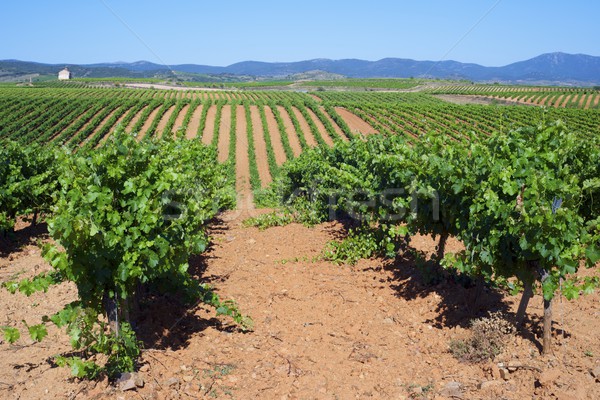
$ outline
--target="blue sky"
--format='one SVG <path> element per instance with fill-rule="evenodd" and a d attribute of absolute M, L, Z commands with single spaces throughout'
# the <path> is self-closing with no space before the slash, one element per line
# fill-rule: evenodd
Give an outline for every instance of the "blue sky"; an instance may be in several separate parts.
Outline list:
<path fill-rule="evenodd" d="M 146 60 L 158 63 L 173 64 L 189 63 L 225 66 L 240 61 L 295 61 L 317 58 L 354 58 L 376 60 L 387 57 L 410 58 L 420 60 L 454 60 L 492 66 L 498 66 L 531 58 L 543 53 L 558 51 L 600 56 L 600 41 L 597 29 L 600 12 L 600 2 L 589 0 L 493 0 L 351 1 L 305 0 L 301 2 L 287 1 L 239 1 L 173 0 L 169 1 L 93 0 L 32 0 L 3 2 L 2 13 L 0 59 L 15 59 L 53 63 L 85 63 Z"/>

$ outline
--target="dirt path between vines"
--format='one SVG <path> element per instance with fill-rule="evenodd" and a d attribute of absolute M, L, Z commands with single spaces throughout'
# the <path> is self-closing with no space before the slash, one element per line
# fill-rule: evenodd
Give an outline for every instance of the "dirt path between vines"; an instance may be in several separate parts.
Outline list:
<path fill-rule="evenodd" d="M 229 157 L 230 138 L 231 120 L 231 111 L 232 113 L 231 105 L 224 105 L 222 111 L 219 130 L 218 135 L 218 161 L 223 162 L 227 161 Z"/>
<path fill-rule="evenodd" d="M 263 188 L 267 187 L 272 180 L 269 168 L 266 141 L 265 143 L 263 128 L 258 106 L 254 105 L 250 105 L 250 110 L 253 132 L 253 136 L 255 151 L 255 155 L 259 177 L 261 181 L 261 187 Z"/>
<path fill-rule="evenodd" d="M 207 112 L 205 125 L 202 136 L 202 143 L 209 145 L 212 143 L 213 137 L 215 134 L 215 122 L 216 118 L 217 106 L 215 105 L 211 105 Z"/>
<path fill-rule="evenodd" d="M 186 131 L 186 139 L 192 139 L 197 137 L 202 111 L 204 106 L 201 104 L 194 110 Z"/>
<path fill-rule="evenodd" d="M 292 107 L 292 110 L 300 126 L 302 132 L 298 134 L 303 134 L 306 141 L 309 147 L 316 147 L 318 144 L 312 132 L 308 123 L 300 111 L 296 107 Z"/>
<path fill-rule="evenodd" d="M 322 112 L 331 124 L 333 127 L 335 132 L 343 141 L 347 141 L 349 140 L 346 136 L 342 130 L 336 123 L 333 119 L 325 109 L 326 108 L 321 107 Z"/>
<path fill-rule="evenodd" d="M 80 147 L 83 146 L 96 135 L 113 116 L 116 112 L 122 111 L 122 107 L 117 107 L 117 108 L 110 112 L 94 129 L 91 134 L 82 141 L 79 145 Z M 106 135 L 103 136 L 103 140 L 107 135 L 110 135 L 111 131 L 111 129 L 109 129 Z"/>
<path fill-rule="evenodd" d="M 249 157 L 248 152 L 248 144 L 247 125 L 244 106 L 238 105 L 235 110 L 236 114 L 236 178 L 237 208 L 243 210 L 250 210 L 254 208 L 252 189 L 250 183 Z"/>
<path fill-rule="evenodd" d="M 138 132 L 137 138 L 138 140 L 142 140 L 145 136 L 147 132 L 152 124 L 162 106 L 158 106 L 151 112 L 147 119 L 142 126 L 139 133 Z"/>
<path fill-rule="evenodd" d="M 408 258 L 364 260 L 352 267 L 316 260 L 326 242 L 342 236 L 342 225 L 330 222 L 310 228 L 295 224 L 261 231 L 241 226 L 240 211 L 223 214 L 211 228 L 212 246 L 204 256 L 191 259 L 191 273 L 215 287 L 222 298 L 235 299 L 245 313 L 253 316 L 254 332 L 241 333 L 224 317 L 216 317 L 214 310 L 204 306 L 185 308 L 170 297 L 157 297 L 145 305 L 139 328 L 145 345 L 139 371 L 145 387 L 123 393 L 104 380 L 97 383 L 70 379 L 68 369 L 54 366 L 50 357 L 71 351 L 66 334 L 50 326 L 48 339 L 33 344 L 25 333 L 15 346 L 0 341 L 0 399 L 177 399 L 181 398 L 284 399 L 350 399 L 359 398 L 402 399 L 522 399 L 526 398 L 599 399 L 600 385 L 594 381 L 600 366 L 600 298 L 597 293 L 573 302 L 555 301 L 554 356 L 539 356 L 539 339 L 527 332 L 540 334 L 541 296 L 534 297 L 529 309 L 528 331 L 511 337 L 504 352 L 493 362 L 466 364 L 455 359 L 448 350 L 450 340 L 467 338 L 470 319 L 495 309 L 514 314 L 518 298 L 486 288 L 477 298 L 477 288 L 451 279 L 432 280 L 437 276 Z M 22 319 L 33 325 L 75 299 L 76 289 L 72 284 L 63 284 L 29 297 L 0 290 L 0 302 L 3 308 L 2 325 L 18 325 Z M 0 238 L 0 280 L 19 279 L 50 269 L 34 242 L 45 237 L 42 227 L 33 230 L 23 225 L 17 233 L 20 249 Z M 436 243 L 427 237 L 415 237 L 412 244 L 416 250 L 431 254 Z M 506 372 L 500 372 L 498 363 L 511 366 Z M 451 240 L 447 249 L 456 250 L 459 245 Z M 249 210 L 245 216 L 263 211 Z"/>
<path fill-rule="evenodd" d="M 191 104 L 187 104 L 181 108 L 178 115 L 177 116 L 174 124 L 171 131 L 172 134 L 175 135 L 179 129 L 183 127 L 183 122 Z"/>
<path fill-rule="evenodd" d="M 143 113 L 144 113 L 148 106 L 145 106 L 136 113 L 136 114 L 125 128 L 126 132 L 131 133 L 131 132 L 133 129 L 133 128 L 137 123 L 141 117 Z"/>
<path fill-rule="evenodd" d="M 335 110 L 346 123 L 350 129 L 352 133 L 357 133 L 365 135 L 368 134 L 374 134 L 378 132 L 370 125 L 359 117 L 354 114 L 346 109 L 341 107 L 335 107 Z"/>
<path fill-rule="evenodd" d="M 332 139 L 327 132 L 327 131 L 324 125 L 314 112 L 314 111 L 307 107 L 306 109 L 312 120 L 316 126 L 318 131 L 325 142 L 328 146 L 332 147 L 334 143 Z"/>
<path fill-rule="evenodd" d="M 165 129 L 168 122 L 168 121 L 173 113 L 175 108 L 175 105 L 173 105 L 164 113 L 160 121 L 157 126 L 155 133 L 156 138 L 157 137 L 162 137 L 164 130 Z"/>
<path fill-rule="evenodd" d="M 266 119 L 269 132 L 277 165 L 280 166 L 287 160 L 286 154 L 283 146 L 281 137 L 282 133 L 280 131 L 272 110 L 269 106 L 265 106 L 264 110 L 265 112 Z"/>
<path fill-rule="evenodd" d="M 286 109 L 282 106 L 276 106 L 279 112 L 283 121 L 284 125 L 286 131 L 290 146 L 295 157 L 297 157 L 301 154 L 302 150 L 299 139 L 298 135 L 303 133 L 297 133 L 290 116 L 288 114 Z"/>

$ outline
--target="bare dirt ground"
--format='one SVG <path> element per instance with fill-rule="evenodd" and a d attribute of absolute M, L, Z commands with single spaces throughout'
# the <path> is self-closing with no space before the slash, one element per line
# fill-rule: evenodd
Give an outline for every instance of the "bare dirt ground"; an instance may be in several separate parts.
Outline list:
<path fill-rule="evenodd" d="M 215 134 L 214 130 L 214 126 L 216 118 L 217 106 L 215 105 L 211 105 L 207 112 L 205 125 L 202 137 L 202 142 L 207 145 L 211 143 L 214 135 Z"/>
<path fill-rule="evenodd" d="M 160 122 L 158 124 L 156 129 L 155 134 L 157 137 L 161 137 L 168 122 L 168 121 L 173 113 L 176 106 L 172 106 L 165 112 L 161 118 Z"/>
<path fill-rule="evenodd" d="M 265 106 L 265 114 L 269 132 L 277 165 L 280 166 L 285 162 L 287 158 L 284 150 L 281 138 L 281 132 L 280 132 L 275 118 L 273 112 L 269 106 Z"/>
<path fill-rule="evenodd" d="M 90 139 L 96 135 L 114 114 L 118 111 L 119 111 L 119 108 L 116 108 L 116 109 L 109 113 L 96 127 L 88 137 L 83 140 L 80 144 L 80 146 L 84 146 Z"/>
<path fill-rule="evenodd" d="M 236 162 L 235 166 L 236 170 L 236 191 L 238 194 L 238 208 L 245 209 L 250 209 L 254 208 L 253 203 L 253 198 L 252 189 L 250 185 L 250 176 L 249 165 L 248 146 L 247 125 L 244 106 L 239 105 L 231 112 L 236 112 Z"/>
<path fill-rule="evenodd" d="M 303 132 L 297 133 L 292 121 L 286 110 L 283 106 L 276 106 L 279 112 L 284 123 L 284 125 L 292 151 L 295 157 L 299 156 L 302 152 L 302 148 L 299 141 L 298 135 Z"/>
<path fill-rule="evenodd" d="M 265 188 L 272 180 L 269 168 L 267 153 L 267 148 L 264 136 L 262 123 L 259 112 L 258 106 L 252 105 L 250 109 L 251 118 L 253 130 L 253 136 L 255 151 L 255 155 L 260 181 L 261 179 L 261 187 Z"/>
<path fill-rule="evenodd" d="M 478 295 L 476 288 L 448 280 L 430 283 L 428 271 L 418 267 L 410 258 L 364 260 L 352 267 L 315 260 L 326 242 L 340 237 L 343 231 L 340 223 L 326 223 L 310 229 L 297 224 L 260 231 L 242 227 L 240 211 L 223 214 L 211 230 L 213 245 L 205 255 L 191 260 L 191 270 L 198 278 L 215 286 L 222 297 L 235 299 L 256 324 L 253 332 L 242 333 L 205 306 L 185 308 L 169 297 L 155 299 L 145 310 L 140 326 L 145 347 L 139 369 L 145 386 L 134 391 L 121 392 L 104 379 L 94 383 L 70 378 L 68 370 L 53 365 L 51 356 L 71 351 L 65 334 L 51 327 L 49 337 L 40 343 L 32 343 L 25 335 L 14 345 L 0 343 L 0 398 L 7 399 L 252 399 L 565 399 L 597 399 L 600 395 L 600 385 L 592 375 L 600 369 L 600 307 L 597 293 L 574 302 L 557 300 L 555 304 L 554 355 L 543 357 L 539 354 L 541 301 L 537 295 L 530 306 L 527 329 L 511 337 L 504 352 L 493 362 L 466 364 L 455 359 L 448 350 L 450 340 L 468 337 L 469 320 L 496 309 L 513 315 L 518 298 L 488 288 Z M 42 226 L 36 229 L 20 224 L 16 242 L 0 241 L 0 280 L 19 279 L 50 269 L 34 242 L 47 239 Z M 75 287 L 64 283 L 44 293 L 29 297 L 0 290 L 0 302 L 5 312 L 1 324 L 14 324 L 24 318 L 30 325 L 75 299 Z M 412 246 L 429 255 L 436 243 L 426 237 L 415 237 Z M 500 372 L 498 362 L 510 367 Z M 450 241 L 449 251 L 460 245 Z"/>
<path fill-rule="evenodd" d="M 205 92 L 208 91 L 217 92 L 221 92 L 225 90 L 231 91 L 232 89 L 209 88 L 191 87 L 175 86 L 160 84 L 152 84 L 137 83 L 133 84 L 125 84 L 126 87 L 134 88 L 147 89 L 175 90 L 178 91 L 201 91 Z"/>
<path fill-rule="evenodd" d="M 327 145 L 331 147 L 334 143 L 332 139 L 327 132 L 325 126 L 317 116 L 311 109 L 307 107 L 306 109 L 311 118 L 313 122 L 316 126 L 321 136 Z"/>
<path fill-rule="evenodd" d="M 94 119 L 95 118 L 104 111 L 104 108 L 102 108 L 90 118 L 79 130 L 78 133 L 88 128 Z M 69 143 L 75 136 L 75 135 L 68 139 Z M 67 128 L 64 129 L 68 129 L 68 126 Z"/>
<path fill-rule="evenodd" d="M 141 117 L 141 116 L 144 112 L 146 110 L 147 106 L 145 106 L 140 110 L 139 110 L 129 123 L 125 128 L 125 129 L 127 132 L 131 132 L 133 128 L 137 123 Z"/>
<path fill-rule="evenodd" d="M 520 104 L 534 104 L 529 101 L 519 101 L 511 100 L 506 98 L 498 97 L 492 97 L 476 95 L 442 95 L 434 95 L 434 97 L 450 102 L 457 104 L 478 104 L 482 105 L 499 104 L 509 105 Z"/>
<path fill-rule="evenodd" d="M 177 116 L 174 124 L 171 131 L 171 132 L 174 136 L 180 128 L 182 128 L 185 117 L 189 109 L 190 105 L 191 104 L 187 104 L 183 107 L 182 107 Z"/>
<path fill-rule="evenodd" d="M 161 107 L 159 106 L 154 109 L 150 114 L 148 118 L 144 123 L 139 132 L 137 137 L 139 141 L 140 140 L 144 137 L 152 124 L 158 113 Z"/>
<path fill-rule="evenodd" d="M 318 144 L 312 132 L 308 123 L 300 111 L 296 107 L 292 107 L 293 112 L 299 123 L 302 132 L 299 132 L 299 134 L 303 134 L 306 141 L 309 147 L 316 147 Z"/>
<path fill-rule="evenodd" d="M 231 121 L 232 123 L 231 116 L 232 110 L 231 105 L 225 105 L 222 109 L 220 124 L 218 135 L 218 162 L 225 162 L 229 157 L 230 137 Z"/>
<path fill-rule="evenodd" d="M 565 96 L 566 95 L 562 95 L 558 96 L 558 97 L 554 103 L 554 107 L 556 108 L 560 107 L 560 106 L 562 103 L 562 101 Z"/>
<path fill-rule="evenodd" d="M 186 138 L 188 139 L 192 139 L 197 137 L 198 131 L 200 123 L 200 119 L 202 114 L 203 105 L 199 105 L 193 112 L 192 116 L 189 123 L 186 133 Z"/>
<path fill-rule="evenodd" d="M 362 134 L 364 135 L 369 134 L 373 134 L 378 133 L 373 127 L 363 120 L 357 116 L 346 109 L 341 107 L 336 107 L 335 110 L 346 123 L 352 132 Z"/>
<path fill-rule="evenodd" d="M 341 129 L 335 122 L 331 117 L 325 110 L 324 108 L 321 108 L 321 110 L 333 127 L 336 134 L 345 141 L 348 141 L 348 139 Z"/>

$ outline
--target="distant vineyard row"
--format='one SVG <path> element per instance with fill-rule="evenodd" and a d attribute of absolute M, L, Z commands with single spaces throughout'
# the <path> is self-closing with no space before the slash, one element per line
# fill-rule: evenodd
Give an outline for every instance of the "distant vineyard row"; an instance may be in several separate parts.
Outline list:
<path fill-rule="evenodd" d="M 485 86 L 471 85 L 449 85 L 436 88 L 425 90 L 426 93 L 435 94 L 469 95 L 514 102 L 522 104 L 535 105 L 559 108 L 600 109 L 600 91 L 592 89 L 573 88 L 527 87 Z"/>
<path fill-rule="evenodd" d="M 322 92 L 311 94 L 276 91 L 234 92 L 199 91 L 195 92 L 114 88 L 25 88 L 3 87 L 0 91 L 0 139 L 13 139 L 24 145 L 35 142 L 65 145 L 74 149 L 98 147 L 119 126 L 129 132 L 137 132 L 138 138 L 183 135 L 190 139 L 198 139 L 217 148 L 219 160 L 230 165 L 231 174 L 236 176 L 237 190 L 248 198 L 271 182 L 285 161 L 296 157 L 308 148 L 320 145 L 332 146 L 338 141 L 347 141 L 349 137 L 377 132 L 390 135 L 403 134 L 412 142 L 421 134 L 432 131 L 444 132 L 458 141 L 470 132 L 483 135 L 519 126 L 531 125 L 543 118 L 550 120 L 562 119 L 573 129 L 584 135 L 599 135 L 600 121 L 597 110 L 553 109 L 545 111 L 535 107 L 496 107 L 450 104 L 426 94 L 396 93 Z"/>

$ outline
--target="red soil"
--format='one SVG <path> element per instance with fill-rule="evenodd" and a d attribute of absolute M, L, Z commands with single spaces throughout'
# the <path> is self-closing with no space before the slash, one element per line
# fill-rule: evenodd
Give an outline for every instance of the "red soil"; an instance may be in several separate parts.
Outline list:
<path fill-rule="evenodd" d="M 300 111 L 296 107 L 292 107 L 292 110 L 295 116 L 298 121 L 302 131 L 300 134 L 304 134 L 304 137 L 307 143 L 311 147 L 315 147 L 319 144 L 314 137 L 310 128 L 306 120 Z"/>
<path fill-rule="evenodd" d="M 285 162 L 287 158 L 283 146 L 281 139 L 281 132 L 280 132 L 275 118 L 273 112 L 269 106 L 265 106 L 265 114 L 272 145 L 277 165 L 280 166 Z"/>
<path fill-rule="evenodd" d="M 329 121 L 333 127 L 335 132 L 342 140 L 347 141 L 349 140 L 341 129 L 326 111 L 324 108 L 320 108 L 322 112 Z"/>
<path fill-rule="evenodd" d="M 557 108 L 561 106 L 563 98 L 564 98 L 564 95 L 559 95 L 554 104 L 554 107 Z"/>
<path fill-rule="evenodd" d="M 215 127 L 214 126 L 216 117 L 217 105 L 211 105 L 207 113 L 206 117 L 206 121 L 202 137 L 202 142 L 207 145 L 211 144 L 214 134 Z"/>
<path fill-rule="evenodd" d="M 182 129 L 183 122 L 186 115 L 189 109 L 190 105 L 186 104 L 180 111 L 173 126 L 172 131 L 172 132 L 174 136 L 181 127 Z"/>
<path fill-rule="evenodd" d="M 228 105 L 223 106 L 220 123 L 218 141 L 218 161 L 223 162 L 227 161 L 229 157 L 230 138 L 231 120 L 231 107 L 232 106 Z"/>
<path fill-rule="evenodd" d="M 141 117 L 141 116 L 145 111 L 147 107 L 147 105 L 140 110 L 138 112 L 132 119 L 127 126 L 128 127 L 125 127 L 126 132 L 130 132 L 134 129 L 133 128 L 137 123 Z"/>
<path fill-rule="evenodd" d="M 270 173 L 268 161 L 266 144 L 264 137 L 262 122 L 260 116 L 258 107 L 253 104 L 250 108 L 251 119 L 253 130 L 253 136 L 255 151 L 255 156 L 260 179 L 261 181 L 261 187 L 265 188 L 272 180 Z"/>
<path fill-rule="evenodd" d="M 203 106 L 199 105 L 193 112 L 192 116 L 189 123 L 186 133 L 186 137 L 187 139 L 191 139 L 196 138 L 198 132 L 200 122 L 200 118 L 202 113 Z"/>
<path fill-rule="evenodd" d="M 159 106 L 154 109 L 150 114 L 148 118 L 144 123 L 140 131 L 137 136 L 137 139 L 140 140 L 144 137 L 152 124 L 161 107 Z"/>
<path fill-rule="evenodd" d="M 352 132 L 364 135 L 377 133 L 377 131 L 370 125 L 354 114 L 344 108 L 340 107 L 335 107 L 336 112 L 339 114 L 349 127 Z"/>
<path fill-rule="evenodd" d="M 334 143 L 332 139 L 327 132 L 325 127 L 323 124 L 314 112 L 309 108 L 307 108 L 307 111 L 318 130 L 320 134 L 323 139 L 329 146 L 333 146 Z"/>
<path fill-rule="evenodd" d="M 69 138 L 68 138 L 66 142 L 69 143 L 77 133 L 88 128 L 94 119 L 95 118 L 104 111 L 104 108 L 102 108 L 95 114 L 77 131 L 73 137 Z"/>
<path fill-rule="evenodd" d="M 244 106 L 238 105 L 235 110 L 236 114 L 236 191 L 238 195 L 237 202 L 238 209 L 246 210 L 254 208 L 253 201 L 253 195 L 250 183 L 249 158 L 248 153 L 248 146 L 247 125 Z"/>
<path fill-rule="evenodd" d="M 165 128 L 168 122 L 168 121 L 173 113 L 176 106 L 172 106 L 164 113 L 160 121 L 157 126 L 155 133 L 156 138 L 157 137 L 162 137 Z"/>
<path fill-rule="evenodd" d="M 542 357 L 539 352 L 542 308 L 541 296 L 536 295 L 529 306 L 527 328 L 509 338 L 505 350 L 492 362 L 469 364 L 456 360 L 449 351 L 449 342 L 469 336 L 469 321 L 493 309 L 515 314 L 519 298 L 488 288 L 478 295 L 476 288 L 445 280 L 437 284 L 427 282 L 428 272 L 409 258 L 362 260 L 354 268 L 316 260 L 326 242 L 340 237 L 344 231 L 339 223 L 326 223 L 310 229 L 297 224 L 260 231 L 241 227 L 240 212 L 225 213 L 210 232 L 214 244 L 204 256 L 191 260 L 191 271 L 201 281 L 213 284 L 221 297 L 236 300 L 243 312 L 254 318 L 254 331 L 244 334 L 232 327 L 228 318 L 215 316 L 214 310 L 202 305 L 184 308 L 168 297 L 158 297 L 147 307 L 139 327 L 144 344 L 139 373 L 145 386 L 125 393 L 103 380 L 96 382 L 69 378 L 69 369 L 53 367 L 50 357 L 72 351 L 66 334 L 49 323 L 49 337 L 40 343 L 29 341 L 26 332 L 16 345 L 0 342 L 0 397 L 8 399 L 176 399 L 180 398 L 293 399 L 427 399 L 551 399 L 600 399 L 600 387 L 591 373 L 597 374 L 600 350 L 600 295 L 594 294 L 572 302 L 556 299 L 553 335 L 554 354 Z M 76 298 L 75 285 L 62 284 L 28 297 L 0 290 L 0 301 L 6 314 L 2 324 L 39 323 L 43 315 L 51 315 Z M 38 238 L 47 240 L 43 233 L 31 235 L 18 230 L 17 237 L 25 243 L 21 249 L 10 249 L 0 238 L 0 280 L 21 279 L 50 269 L 35 243 Z M 411 246 L 429 256 L 437 243 L 426 237 L 414 237 Z M 498 363 L 511 366 L 504 374 L 499 370 Z M 453 251 L 460 247 L 451 241 L 447 249 Z"/>
<path fill-rule="evenodd" d="M 116 109 L 111 112 L 100 122 L 89 136 L 84 140 L 80 143 L 80 147 L 86 144 L 108 121 L 120 108 L 121 107 L 117 107 Z M 110 130 L 109 130 L 105 137 L 111 133 Z"/>
<path fill-rule="evenodd" d="M 302 150 L 298 137 L 298 133 L 296 131 L 292 121 L 286 110 L 283 106 L 276 106 L 279 112 L 284 123 L 285 128 L 287 133 L 290 145 L 295 158 L 301 154 Z"/>

